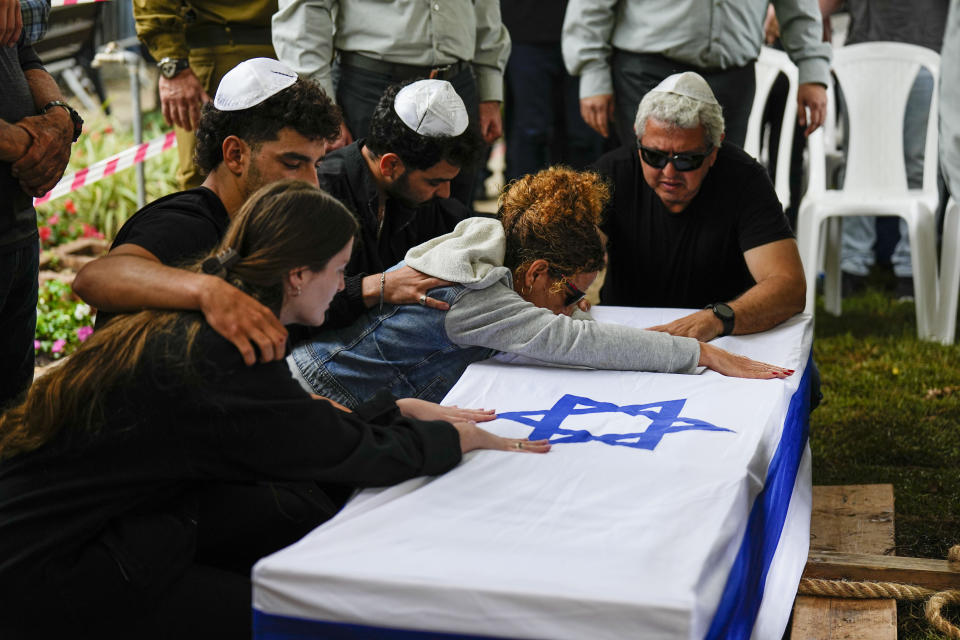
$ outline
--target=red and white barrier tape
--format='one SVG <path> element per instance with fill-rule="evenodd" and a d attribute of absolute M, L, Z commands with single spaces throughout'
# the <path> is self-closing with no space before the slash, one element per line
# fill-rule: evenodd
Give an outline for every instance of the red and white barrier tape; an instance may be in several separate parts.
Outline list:
<path fill-rule="evenodd" d="M 80 188 L 94 183 L 117 172 L 131 167 L 176 146 L 175 132 L 171 131 L 162 136 L 127 149 L 111 157 L 80 170 L 73 174 L 65 176 L 58 182 L 56 186 L 43 196 L 34 199 L 35 206 L 67 194 Z"/>
<path fill-rule="evenodd" d="M 105 2 L 111 0 L 51 0 L 51 6 L 54 7 L 67 6 L 71 6 L 81 4 L 86 4 L 98 2 Z"/>

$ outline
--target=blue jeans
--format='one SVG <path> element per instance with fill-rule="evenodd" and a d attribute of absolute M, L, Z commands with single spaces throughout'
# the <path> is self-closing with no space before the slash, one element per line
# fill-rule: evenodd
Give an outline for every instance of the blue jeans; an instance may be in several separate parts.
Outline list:
<path fill-rule="evenodd" d="M 558 163 L 580 170 L 585 168 L 602 154 L 604 140 L 583 121 L 579 108 L 578 79 L 566 73 L 559 44 L 538 44 L 514 43 L 506 70 L 505 80 L 507 93 L 504 111 L 506 147 L 506 164 L 505 179 L 509 181 Z"/>
<path fill-rule="evenodd" d="M 921 68 L 910 91 L 905 110 L 903 135 L 904 157 L 908 187 L 912 189 L 922 187 L 923 179 L 924 150 L 929 113 L 929 107 L 934 86 L 932 75 L 926 69 Z M 866 276 L 875 261 L 874 248 L 877 234 L 875 217 L 870 216 L 860 216 L 843 218 L 841 265 L 842 270 L 853 275 Z M 897 277 L 912 277 L 912 270 L 909 237 L 906 222 L 900 218 L 899 223 L 900 237 L 891 257 L 894 272 Z"/>
<path fill-rule="evenodd" d="M 0 253 L 0 411 L 31 384 L 34 371 L 34 344 L 38 295 L 39 243 L 35 239 L 28 246 Z"/>

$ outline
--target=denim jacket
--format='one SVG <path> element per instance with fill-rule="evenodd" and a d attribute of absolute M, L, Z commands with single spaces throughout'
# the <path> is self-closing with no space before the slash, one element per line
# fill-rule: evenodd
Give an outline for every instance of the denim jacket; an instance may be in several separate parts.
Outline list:
<path fill-rule="evenodd" d="M 352 408 L 371 398 L 379 390 L 385 388 L 397 397 L 414 397 L 435 402 L 441 401 L 469 364 L 493 356 L 497 351 L 484 347 L 463 347 L 451 341 L 445 328 L 445 317 L 448 312 L 419 305 L 384 305 L 382 311 L 375 305 L 350 326 L 322 333 L 313 341 L 299 345 L 292 351 L 290 358 L 306 383 L 318 394 Z M 455 284 L 431 290 L 430 296 L 453 306 L 469 290 L 460 284 Z"/>

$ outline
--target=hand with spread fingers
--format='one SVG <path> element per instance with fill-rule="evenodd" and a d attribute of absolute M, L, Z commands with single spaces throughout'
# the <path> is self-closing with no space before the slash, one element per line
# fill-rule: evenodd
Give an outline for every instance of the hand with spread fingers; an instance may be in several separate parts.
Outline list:
<path fill-rule="evenodd" d="M 700 342 L 700 358 L 698 364 L 718 372 L 726 376 L 745 378 L 761 379 L 786 378 L 793 374 L 794 370 L 753 360 L 743 356 L 726 351 L 710 344 Z"/>
<path fill-rule="evenodd" d="M 286 352 L 287 331 L 276 316 L 270 309 L 239 289 L 221 279 L 211 276 L 209 283 L 201 295 L 200 309 L 204 314 L 206 321 L 215 331 L 235 345 L 240 352 L 246 365 L 253 365 L 257 361 L 254 346 L 259 350 L 261 363 L 282 359 Z"/>
<path fill-rule="evenodd" d="M 395 401 L 403 416 L 427 421 L 440 420 L 452 423 L 464 421 L 484 422 L 496 419 L 496 414 L 494 410 L 482 409 L 462 409 L 456 406 L 446 406 L 416 398 L 403 398 Z"/>
<path fill-rule="evenodd" d="M 720 335 L 723 330 L 723 324 L 710 309 L 698 311 L 694 313 L 677 319 L 669 323 L 650 327 L 647 330 L 663 332 L 676 336 L 687 337 L 692 337 L 702 341 L 709 341 Z"/>
<path fill-rule="evenodd" d="M 452 423 L 460 435 L 461 449 L 463 453 L 479 449 L 486 449 L 535 453 L 545 453 L 549 451 L 551 446 L 548 440 L 542 440 L 532 441 L 527 439 L 505 438 L 480 428 L 472 421 L 461 421 Z"/>
<path fill-rule="evenodd" d="M 424 274 L 406 265 L 404 267 L 386 273 L 384 280 L 384 302 L 392 304 L 411 304 L 415 303 L 441 310 L 449 310 L 449 305 L 445 302 L 430 297 L 426 294 L 433 288 L 449 285 L 450 282 Z"/>

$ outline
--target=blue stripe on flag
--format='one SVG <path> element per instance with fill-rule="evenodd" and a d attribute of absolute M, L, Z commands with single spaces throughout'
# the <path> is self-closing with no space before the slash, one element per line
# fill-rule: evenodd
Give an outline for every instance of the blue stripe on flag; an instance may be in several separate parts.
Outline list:
<path fill-rule="evenodd" d="M 706 640 L 749 640 L 762 600 L 766 578 L 781 535 L 799 467 L 808 437 L 810 380 L 812 366 L 812 355 L 808 359 L 799 387 L 790 400 L 784 423 L 783 435 L 769 467 L 765 486 L 757 497 L 751 510 L 745 535 L 733 565 L 716 612 L 706 636 Z"/>
<path fill-rule="evenodd" d="M 432 640 L 496 640 L 487 636 L 383 628 L 356 624 L 316 621 L 264 613 L 254 608 L 253 615 L 253 635 L 256 640 L 413 640 L 421 639 Z"/>

